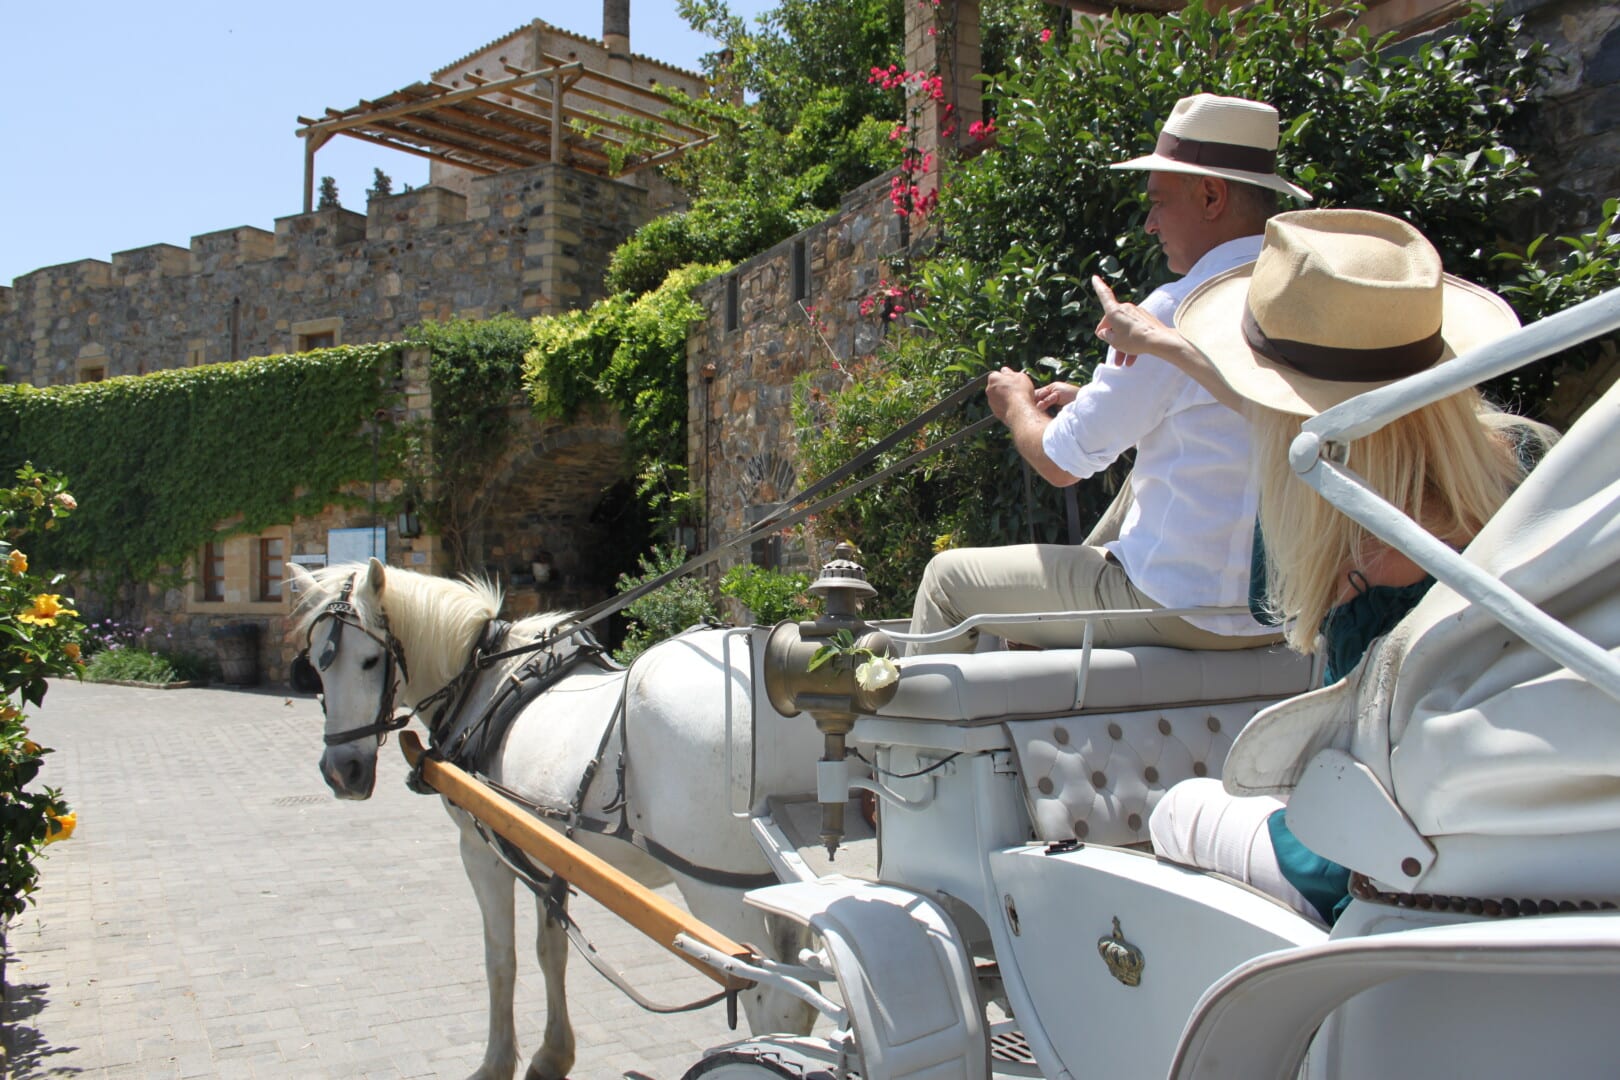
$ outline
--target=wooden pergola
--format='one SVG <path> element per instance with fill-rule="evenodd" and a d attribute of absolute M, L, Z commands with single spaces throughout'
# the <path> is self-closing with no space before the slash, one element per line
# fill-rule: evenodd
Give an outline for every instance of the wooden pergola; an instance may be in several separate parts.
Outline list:
<path fill-rule="evenodd" d="M 669 161 L 712 139 L 712 133 L 667 117 L 670 102 L 658 92 L 547 54 L 545 69 L 526 70 L 503 63 L 505 77 L 493 80 L 472 73 L 460 76 L 467 86 L 417 82 L 373 101 L 364 100 L 346 110 L 327 108 L 325 119 L 297 118 L 303 126 L 295 132 L 305 140 L 304 211 L 313 209 L 316 152 L 334 136 L 343 135 L 484 175 L 560 162 L 597 175 L 623 175 Z"/>

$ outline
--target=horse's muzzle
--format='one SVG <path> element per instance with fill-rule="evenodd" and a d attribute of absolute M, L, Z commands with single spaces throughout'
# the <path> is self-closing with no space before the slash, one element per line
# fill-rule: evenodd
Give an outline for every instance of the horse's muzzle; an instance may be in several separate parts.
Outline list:
<path fill-rule="evenodd" d="M 363 751 L 354 745 L 338 745 L 326 748 L 321 757 L 320 771 L 327 784 L 338 798 L 361 800 L 369 798 L 374 790 L 376 774 L 376 756 L 374 747 Z"/>

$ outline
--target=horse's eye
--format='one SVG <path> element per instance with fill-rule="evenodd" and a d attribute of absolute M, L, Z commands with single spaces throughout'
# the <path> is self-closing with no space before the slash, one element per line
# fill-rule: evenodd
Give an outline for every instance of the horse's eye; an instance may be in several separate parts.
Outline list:
<path fill-rule="evenodd" d="M 378 664 L 380 657 L 373 656 L 365 660 L 362 664 L 363 670 L 369 670 L 375 667 Z"/>

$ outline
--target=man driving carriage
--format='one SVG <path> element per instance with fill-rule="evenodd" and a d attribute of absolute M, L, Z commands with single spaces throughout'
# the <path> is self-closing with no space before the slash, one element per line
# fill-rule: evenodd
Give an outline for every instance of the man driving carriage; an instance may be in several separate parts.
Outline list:
<path fill-rule="evenodd" d="M 1126 373 L 1113 349 L 1085 387 L 1053 383 L 1037 389 L 1027 375 L 1005 368 L 990 375 L 986 393 L 992 412 L 1006 424 L 1021 455 L 1047 481 L 1062 488 L 1101 472 L 1132 446 L 1138 454 L 1122 497 L 1082 545 L 1035 544 L 943 551 L 929 562 L 918 591 L 909 631 L 922 634 L 945 630 L 973 614 L 1242 605 L 1248 595 L 1250 549 L 1257 505 L 1247 423 L 1180 370 L 1155 356 L 1144 356 Z M 1153 292 L 1141 306 L 1169 323 L 1179 302 L 1203 281 L 1257 257 L 1266 220 L 1276 212 L 1279 192 L 1307 201 L 1308 193 L 1275 174 L 1279 116 L 1271 105 L 1201 93 L 1177 102 L 1151 154 L 1112 167 L 1148 171 L 1146 233 L 1157 238 L 1172 272 L 1184 275 Z M 1276 631 L 1246 615 L 1096 620 L 1092 639 L 1099 645 L 1161 645 L 1197 649 L 1243 649 L 1274 643 Z M 1008 640 L 1044 647 L 1079 647 L 1085 627 L 1077 621 L 985 627 Z M 913 654 L 972 650 L 976 631 L 939 642 L 911 646 Z"/>

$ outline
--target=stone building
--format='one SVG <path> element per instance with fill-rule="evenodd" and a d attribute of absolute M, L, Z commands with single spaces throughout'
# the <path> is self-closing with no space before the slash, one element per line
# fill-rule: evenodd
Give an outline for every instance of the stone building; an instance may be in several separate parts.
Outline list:
<path fill-rule="evenodd" d="M 661 86 L 706 95 L 703 77 L 629 51 L 627 3 L 607 1 L 601 42 L 533 21 L 434 72 L 430 80 L 303 122 L 308 174 L 305 212 L 278 219 L 271 230 L 247 226 L 196 236 L 187 248 L 162 244 L 35 270 L 0 290 L 0 362 L 6 381 L 48 386 L 353 343 L 392 341 L 423 320 L 534 314 L 583 307 L 600 298 L 608 257 L 639 225 L 670 208 L 677 195 L 652 167 L 703 140 L 705 132 L 662 116 Z M 623 480 L 623 430 L 615 416 L 594 416 L 571 425 L 539 424 L 514 400 L 520 432 L 512 450 L 477 497 L 470 563 L 509 585 L 511 613 L 584 606 L 611 590 L 590 569 L 603 539 L 591 516 Z M 150 590 L 140 621 L 176 647 L 205 651 L 209 630 L 227 622 L 260 624 L 260 664 L 269 677 L 279 679 L 290 656 L 283 641 L 286 563 L 336 560 L 382 528 L 390 562 L 427 571 L 448 572 L 437 537 L 401 537 L 398 523 L 335 508 L 257 535 L 224 538 L 198 552 L 187 588 Z M 364 212 L 310 206 L 318 149 L 338 135 L 378 143 L 432 160 L 429 187 L 370 199 Z M 405 358 L 407 419 L 432 414 L 425 353 Z"/>

